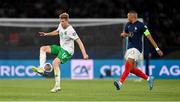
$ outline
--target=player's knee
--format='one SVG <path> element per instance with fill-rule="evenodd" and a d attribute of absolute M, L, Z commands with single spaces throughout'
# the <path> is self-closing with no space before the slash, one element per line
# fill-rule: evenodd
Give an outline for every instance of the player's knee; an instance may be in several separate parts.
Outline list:
<path fill-rule="evenodd" d="M 135 60 L 130 58 L 128 58 L 127 62 L 129 63 L 131 67 L 130 66 L 131 71 L 134 67 Z"/>
<path fill-rule="evenodd" d="M 40 49 L 42 51 L 46 50 L 45 49 L 45 46 L 41 46 Z"/>
<path fill-rule="evenodd" d="M 53 62 L 53 66 L 59 66 L 60 62 L 60 59 L 59 58 L 55 58 Z"/>
<path fill-rule="evenodd" d="M 49 46 L 42 46 L 41 45 L 40 50 L 46 52 L 50 52 L 49 49 L 50 51 Z"/>

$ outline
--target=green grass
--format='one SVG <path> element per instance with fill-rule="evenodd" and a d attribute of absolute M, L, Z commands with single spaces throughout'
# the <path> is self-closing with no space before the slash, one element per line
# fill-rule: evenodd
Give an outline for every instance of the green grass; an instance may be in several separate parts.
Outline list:
<path fill-rule="evenodd" d="M 62 83 L 62 91 L 61 91 L 57 93 L 50 93 L 50 89 L 53 87 L 54 81 L 45 79 L 43 80 L 0 80 L 0 101 L 53 101 L 70 101 L 74 100 L 77 101 L 130 101 L 134 100 L 139 101 L 180 101 L 180 80 L 155 80 L 155 85 L 153 90 L 149 91 L 147 87 L 146 81 L 139 82 L 135 82 L 132 80 L 127 80 L 123 86 L 122 90 L 120 91 L 116 91 L 113 85 L 113 80 L 84 80 L 86 81 L 80 80 L 63 80 Z"/>

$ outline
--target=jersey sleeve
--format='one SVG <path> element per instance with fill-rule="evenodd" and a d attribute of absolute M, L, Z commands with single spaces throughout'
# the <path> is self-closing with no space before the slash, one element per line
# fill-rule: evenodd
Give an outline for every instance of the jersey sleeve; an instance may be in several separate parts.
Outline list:
<path fill-rule="evenodd" d="M 60 24 L 59 24 L 57 29 L 55 30 L 59 32 L 60 30 Z"/>
<path fill-rule="evenodd" d="M 144 24 L 142 24 L 142 30 L 145 36 L 151 35 L 150 34 L 150 33 L 147 26 Z"/>
<path fill-rule="evenodd" d="M 71 39 L 75 40 L 79 38 L 78 34 L 76 32 L 72 26 L 68 31 L 68 35 Z"/>
<path fill-rule="evenodd" d="M 128 28 L 128 24 L 129 26 L 128 22 L 125 26 L 124 31 L 125 33 L 129 33 Z"/>

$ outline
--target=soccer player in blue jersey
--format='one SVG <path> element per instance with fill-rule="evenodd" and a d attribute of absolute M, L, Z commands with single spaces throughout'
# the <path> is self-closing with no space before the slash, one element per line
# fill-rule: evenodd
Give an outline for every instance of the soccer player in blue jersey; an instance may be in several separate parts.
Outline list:
<path fill-rule="evenodd" d="M 126 62 L 125 63 L 125 69 L 122 75 L 119 80 L 114 82 L 114 84 L 117 90 L 119 90 L 121 89 L 123 84 L 125 80 L 129 74 L 130 73 L 132 73 L 139 77 L 143 78 L 143 79 L 147 80 L 149 90 L 152 90 L 153 86 L 154 77 L 150 76 L 147 75 L 143 73 L 140 69 L 136 68 L 136 65 L 139 58 L 141 54 L 142 50 L 142 40 L 141 40 L 143 35 L 145 35 L 150 42 L 153 46 L 159 55 L 159 56 L 163 56 L 163 53 L 159 48 L 156 43 L 153 39 L 146 25 L 143 23 L 137 20 L 137 12 L 132 10 L 132 11 L 129 12 L 127 16 L 128 16 L 128 21 L 129 21 L 126 25 L 124 30 L 121 34 L 122 37 L 127 37 L 129 38 L 128 43 L 128 48 L 125 55 Z"/>

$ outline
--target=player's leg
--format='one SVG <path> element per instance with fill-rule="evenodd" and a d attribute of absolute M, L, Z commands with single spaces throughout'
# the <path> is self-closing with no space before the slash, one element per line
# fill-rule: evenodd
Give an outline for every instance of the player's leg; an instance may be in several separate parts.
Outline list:
<path fill-rule="evenodd" d="M 148 75 L 147 75 L 144 73 L 138 68 L 136 68 L 137 64 L 135 62 L 134 64 L 134 68 L 132 68 L 130 72 L 136 75 L 137 76 L 142 78 L 146 80 L 148 79 Z"/>
<path fill-rule="evenodd" d="M 149 91 L 150 89 L 151 91 L 153 87 L 154 77 L 146 75 L 146 74 L 141 71 L 141 70 L 137 68 L 133 68 L 130 72 L 134 74 L 139 77 L 143 78 L 143 79 L 147 80 L 148 84 Z"/>
<path fill-rule="evenodd" d="M 132 70 L 134 66 L 135 60 L 131 58 L 128 58 L 128 59 L 125 64 L 125 69 L 122 75 L 119 80 L 122 85 L 123 83 L 129 74 L 131 70 Z"/>
<path fill-rule="evenodd" d="M 52 92 L 56 92 L 60 90 L 61 89 L 60 86 L 60 66 L 59 68 L 61 61 L 59 58 L 55 58 L 53 61 L 54 75 L 55 79 L 55 83 L 54 88 L 50 91 Z"/>
<path fill-rule="evenodd" d="M 135 57 L 134 53 L 135 54 L 133 49 L 131 48 L 127 50 L 125 56 L 125 61 L 126 59 L 125 65 L 125 69 L 122 75 L 119 80 L 114 82 L 114 84 L 117 90 L 121 90 L 119 89 L 121 88 L 123 83 L 127 77 L 130 72 L 130 71 L 133 67 L 135 62 L 134 61 Z"/>
<path fill-rule="evenodd" d="M 150 76 L 149 76 L 144 73 L 139 69 L 137 68 L 133 68 L 130 72 L 134 74 L 139 77 L 143 78 L 143 79 L 147 80 L 148 84 L 149 91 L 150 90 L 152 90 L 153 86 L 154 77 Z"/>
<path fill-rule="evenodd" d="M 53 89 L 52 88 L 51 92 L 56 92 L 61 89 L 60 85 L 62 84 L 60 83 L 61 77 L 60 76 L 61 72 L 59 66 L 61 64 L 65 63 L 69 60 L 71 60 L 69 59 L 73 56 L 66 51 L 60 47 L 58 46 L 53 46 L 51 50 L 53 51 L 51 52 L 55 54 L 55 50 L 58 50 L 58 53 L 56 58 L 54 59 L 53 64 L 54 71 L 55 81 L 55 85 Z"/>
<path fill-rule="evenodd" d="M 136 53 L 137 49 L 133 48 L 129 48 L 131 49 L 128 49 L 125 55 L 126 62 L 125 65 L 125 69 L 122 75 L 119 80 L 114 82 L 114 84 L 117 90 L 121 90 L 119 89 L 121 88 L 123 83 L 129 74 L 132 69 L 133 69 L 135 64 L 138 57 Z"/>
<path fill-rule="evenodd" d="M 138 68 L 135 67 L 137 67 L 137 63 L 134 63 L 134 67 L 131 69 L 130 73 L 132 73 L 139 77 L 143 78 L 143 79 L 147 80 L 148 84 L 149 91 L 150 90 L 152 90 L 153 86 L 154 77 L 150 76 L 147 75 Z"/>
<path fill-rule="evenodd" d="M 130 58 L 129 57 L 125 64 L 125 69 L 122 75 L 119 80 L 120 81 L 115 81 L 114 84 L 117 90 L 121 90 L 119 89 L 121 88 L 123 83 L 129 74 L 134 65 L 135 62 L 134 59 Z"/>
<path fill-rule="evenodd" d="M 40 48 L 40 52 L 39 61 L 40 65 L 39 68 L 34 66 L 33 68 L 32 66 L 32 71 L 40 74 L 43 76 L 45 76 L 43 74 L 45 70 L 43 69 L 45 68 L 43 68 L 46 61 L 46 53 L 51 53 L 51 47 L 49 46 L 41 46 Z"/>
<path fill-rule="evenodd" d="M 40 56 L 39 57 L 40 67 L 41 69 L 44 65 L 46 61 L 46 53 L 51 53 L 51 47 L 49 46 L 41 46 L 40 49 Z"/>

